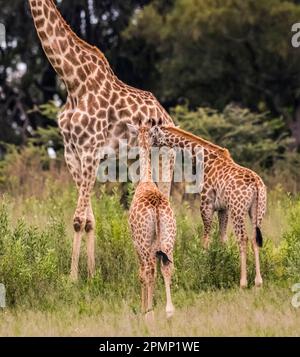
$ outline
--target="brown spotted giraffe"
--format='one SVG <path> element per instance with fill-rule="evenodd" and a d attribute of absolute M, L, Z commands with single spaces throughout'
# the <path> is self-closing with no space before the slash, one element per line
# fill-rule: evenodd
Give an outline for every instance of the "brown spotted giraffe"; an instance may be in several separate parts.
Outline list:
<path fill-rule="evenodd" d="M 134 124 L 148 121 L 149 116 L 157 119 L 162 117 L 165 124 L 172 125 L 172 120 L 156 99 L 153 94 L 130 87 L 119 80 L 114 74 L 107 60 L 101 51 L 78 38 L 66 23 L 57 9 L 53 0 L 29 0 L 30 6 L 36 29 L 45 53 L 54 69 L 65 84 L 67 91 L 67 101 L 59 116 L 59 126 L 64 139 L 66 163 L 76 184 L 79 194 L 77 206 L 74 217 L 74 234 L 71 272 L 71 276 L 75 281 L 78 276 L 78 265 L 82 235 L 85 230 L 87 235 L 88 268 L 89 276 L 93 276 L 95 268 L 94 252 L 95 238 L 95 221 L 91 201 L 91 192 L 95 182 L 97 169 L 100 161 L 98 153 L 105 145 L 117 150 L 120 139 L 128 139 L 129 145 L 133 145 L 133 139 L 126 129 L 126 122 Z M 170 181 L 157 184 L 161 191 L 169 195 L 170 191 Z M 172 159 L 170 167 L 172 169 L 174 163 Z"/>
<path fill-rule="evenodd" d="M 255 283 L 256 287 L 262 285 L 262 279 L 260 271 L 259 250 L 263 243 L 260 227 L 266 210 L 266 188 L 261 178 L 255 173 L 249 169 L 240 166 L 234 162 L 227 150 L 182 130 L 178 128 L 154 125 L 150 132 L 151 140 L 151 144 L 158 147 L 165 146 L 174 148 L 176 147 L 192 151 L 193 156 L 198 149 L 203 149 L 204 157 L 204 176 L 203 189 L 201 195 L 201 213 L 204 225 L 204 243 L 206 247 L 208 246 L 209 236 L 212 226 L 214 211 L 218 212 L 221 240 L 226 241 L 226 231 L 228 223 L 229 212 L 232 219 L 235 233 L 239 244 L 241 260 L 241 274 L 240 287 L 247 287 L 247 268 L 246 264 L 247 254 L 247 235 L 245 221 L 247 213 L 249 213 L 254 230 L 252 243 L 255 256 L 256 272 Z"/>
<path fill-rule="evenodd" d="M 142 309 L 148 318 L 153 318 L 153 298 L 156 274 L 156 258 L 161 259 L 161 270 L 164 280 L 166 291 L 166 297 L 167 301 L 166 308 L 167 317 L 171 317 L 174 312 L 174 307 L 172 303 L 170 286 L 173 267 L 173 249 L 175 241 L 176 231 L 176 223 L 175 218 L 167 197 L 159 191 L 152 179 L 151 164 L 150 159 L 149 126 L 142 126 L 139 128 L 129 124 L 128 127 L 132 134 L 138 136 L 139 153 L 140 161 L 140 181 L 136 189 L 130 209 L 129 218 L 134 245 L 138 254 L 140 266 L 140 278 L 142 286 Z"/>

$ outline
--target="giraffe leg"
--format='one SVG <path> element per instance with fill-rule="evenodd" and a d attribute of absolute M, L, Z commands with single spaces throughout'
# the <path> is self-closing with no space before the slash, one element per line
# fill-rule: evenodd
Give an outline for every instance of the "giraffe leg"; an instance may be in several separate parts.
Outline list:
<path fill-rule="evenodd" d="M 145 265 L 141 263 L 140 262 L 139 274 L 141 285 L 141 309 L 143 314 L 145 314 L 147 310 L 147 286 Z"/>
<path fill-rule="evenodd" d="M 147 299 L 146 310 L 145 318 L 147 322 L 153 322 L 154 317 L 153 304 L 154 288 L 155 284 L 156 268 L 156 261 L 155 259 L 151 259 L 150 265 L 149 263 L 146 270 L 146 295 Z"/>
<path fill-rule="evenodd" d="M 88 274 L 91 279 L 94 276 L 95 272 L 95 220 L 91 202 L 91 200 L 90 199 L 89 206 L 87 212 L 87 219 L 85 227 L 85 231 L 87 232 L 87 251 L 88 263 L 87 261 L 88 267 Z"/>
<path fill-rule="evenodd" d="M 240 286 L 242 288 L 246 288 L 248 284 L 247 277 L 247 247 L 248 239 L 246 229 L 244 216 L 237 215 L 233 214 L 232 217 L 233 224 L 234 226 L 234 230 L 238 240 L 240 253 L 240 267 L 241 271 Z"/>
<path fill-rule="evenodd" d="M 174 314 L 175 310 L 174 306 L 172 302 L 171 291 L 171 283 L 173 268 L 173 263 L 171 263 L 163 264 L 163 262 L 161 262 L 161 270 L 164 280 L 165 287 L 166 293 L 166 312 L 167 318 L 171 318 Z M 173 262 L 173 256 L 172 254 L 168 254 L 169 259 L 170 257 L 171 262 Z"/>
<path fill-rule="evenodd" d="M 81 169 L 80 160 L 74 150 L 71 143 L 65 142 L 65 159 L 66 163 L 76 185 L 77 189 L 79 189 L 81 182 Z M 70 275 L 72 280 L 76 281 L 78 278 L 78 267 L 80 252 L 81 242 L 83 233 L 83 229 L 79 231 L 75 231 L 73 239 L 72 257 L 71 264 L 71 271 Z"/>
<path fill-rule="evenodd" d="M 167 159 L 167 165 L 164 165 L 164 163 L 162 158 L 160 155 L 159 162 L 159 166 L 158 181 L 157 185 L 160 191 L 168 198 L 170 197 L 171 191 L 172 182 L 175 164 L 176 154 L 174 150 L 168 150 Z M 167 167 L 169 168 L 168 172 L 164 172 L 166 166 Z M 170 176 L 165 178 L 164 177 L 164 176 Z"/>
<path fill-rule="evenodd" d="M 208 200 L 203 199 L 201 202 L 200 210 L 204 226 L 204 230 L 203 243 L 205 249 L 209 248 L 209 238 L 212 226 L 213 217 L 214 211 L 213 204 Z"/>
<path fill-rule="evenodd" d="M 240 286 L 241 288 L 245 288 L 248 286 L 247 275 L 247 241 L 243 240 L 241 241 L 240 242 L 240 253 L 241 275 Z"/>
<path fill-rule="evenodd" d="M 79 196 L 73 222 L 75 233 L 73 248 L 73 255 L 71 273 L 72 277 L 76 279 L 78 274 L 78 265 L 80 246 L 80 242 L 85 229 L 87 233 L 87 244 L 88 266 L 88 273 L 90 278 L 94 275 L 95 267 L 95 255 L 94 251 L 95 247 L 95 221 L 91 203 L 91 192 L 95 182 L 97 169 L 99 164 L 99 156 L 96 148 L 86 150 L 80 159 L 81 180 L 79 184 Z"/>
<path fill-rule="evenodd" d="M 86 228 L 89 230 L 90 223 L 87 220 L 90 205 L 91 195 L 92 190 L 96 179 L 96 175 L 99 163 L 99 157 L 98 153 L 96 149 L 90 149 L 85 152 L 83 157 L 81 159 L 81 165 L 82 179 L 80 185 L 79 192 L 79 196 L 75 213 L 74 218 L 74 228 L 76 232 L 82 231 Z"/>
<path fill-rule="evenodd" d="M 219 223 L 220 237 L 222 242 L 225 243 L 226 243 L 228 239 L 227 236 L 227 229 L 229 216 L 228 214 L 228 210 L 225 209 L 223 210 L 218 211 L 218 217 Z"/>
<path fill-rule="evenodd" d="M 252 246 L 254 254 L 255 260 L 255 269 L 256 273 L 255 278 L 255 286 L 259 287 L 263 285 L 263 281 L 260 270 L 259 248 L 256 241 L 256 233 L 257 235 L 256 228 L 256 224 L 258 223 L 260 228 L 261 224 L 263 218 L 259 217 L 256 218 L 257 211 L 256 206 L 257 202 L 256 204 L 253 204 L 249 212 L 249 215 L 252 222 L 253 230 Z"/>
<path fill-rule="evenodd" d="M 263 282 L 263 281 L 260 270 L 260 264 L 259 251 L 259 247 L 257 246 L 256 239 L 256 229 L 255 231 L 255 235 L 253 240 L 252 241 L 252 245 L 254 253 L 255 259 L 255 267 L 256 271 L 255 282 L 255 286 L 259 287 L 262 286 Z"/>
<path fill-rule="evenodd" d="M 82 232 L 75 232 L 73 240 L 72 258 L 71 265 L 71 271 L 70 275 L 72 280 L 75 281 L 77 281 L 78 277 L 78 267 L 79 261 L 80 251 L 82 236 Z"/>
<path fill-rule="evenodd" d="M 171 291 L 171 283 L 174 266 L 173 261 L 173 250 L 176 237 L 176 220 L 173 212 L 170 206 L 169 206 L 163 207 L 159 210 L 159 235 L 156 236 L 158 247 L 156 250 L 157 253 L 157 249 L 164 253 L 168 259 L 159 258 L 160 264 L 161 272 L 163 276 L 164 280 L 166 295 L 166 314 L 168 319 L 173 316 L 175 310 L 174 306 L 172 302 Z"/>

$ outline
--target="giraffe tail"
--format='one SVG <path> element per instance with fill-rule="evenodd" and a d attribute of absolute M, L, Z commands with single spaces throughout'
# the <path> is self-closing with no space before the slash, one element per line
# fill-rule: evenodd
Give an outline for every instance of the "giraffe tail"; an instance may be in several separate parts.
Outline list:
<path fill-rule="evenodd" d="M 162 261 L 163 265 L 168 265 L 166 264 L 172 263 L 167 254 L 161 250 L 161 237 L 160 222 L 160 218 L 159 209 L 160 208 L 156 207 L 156 231 L 157 245 L 158 249 L 156 252 L 156 258 L 157 258 Z"/>
<path fill-rule="evenodd" d="M 263 202 L 261 188 L 259 184 L 257 182 L 256 185 L 256 196 L 257 194 L 256 201 L 256 213 L 255 211 L 256 217 L 255 216 L 256 224 L 256 242 L 259 248 L 263 247 L 263 238 L 261 230 L 259 226 L 258 219 L 258 212 L 262 205 L 265 205 L 265 202 Z"/>
<path fill-rule="evenodd" d="M 156 253 L 156 257 L 159 259 L 161 259 L 164 265 L 166 265 L 170 263 L 172 263 L 172 262 L 165 253 L 161 251 L 157 251 Z"/>
<path fill-rule="evenodd" d="M 256 227 L 256 242 L 259 248 L 260 246 L 260 248 L 263 247 L 263 237 L 261 231 L 259 227 Z"/>

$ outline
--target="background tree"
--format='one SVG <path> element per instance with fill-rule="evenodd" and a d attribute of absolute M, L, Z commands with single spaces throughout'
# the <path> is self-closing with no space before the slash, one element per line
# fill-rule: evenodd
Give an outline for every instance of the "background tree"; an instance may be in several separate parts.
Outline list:
<path fill-rule="evenodd" d="M 300 60 L 299 51 L 291 47 L 292 24 L 299 21 L 300 15 L 299 2 L 286 0 L 176 0 L 167 13 L 161 13 L 155 4 L 151 4 L 136 14 L 125 34 L 126 38 L 135 43 L 141 42 L 151 50 L 152 61 L 148 66 L 148 72 L 156 75 L 154 80 L 150 76 L 149 84 L 167 106 L 173 106 L 181 99 L 187 99 L 190 107 L 207 106 L 222 109 L 229 103 L 233 102 L 257 111 L 269 109 L 274 116 L 284 115 L 287 126 L 291 131 L 297 145 L 300 145 Z M 128 55 L 136 62 L 136 53 Z"/>
<path fill-rule="evenodd" d="M 257 114 L 252 112 L 247 109 L 242 109 L 233 105 L 228 105 L 222 113 L 210 108 L 199 108 L 193 111 L 189 111 L 187 106 L 178 106 L 172 111 L 172 115 L 181 128 L 191 132 L 220 146 L 228 148 L 234 159 L 240 164 L 260 170 L 267 169 L 273 166 L 275 162 L 287 159 L 288 153 L 287 149 L 291 141 L 288 131 L 285 128 L 285 124 L 282 118 L 270 118 L 268 113 Z"/>

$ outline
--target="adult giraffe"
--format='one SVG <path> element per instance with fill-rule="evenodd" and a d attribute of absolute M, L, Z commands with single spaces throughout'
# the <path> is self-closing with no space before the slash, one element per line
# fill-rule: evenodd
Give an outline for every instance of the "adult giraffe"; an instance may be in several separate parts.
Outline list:
<path fill-rule="evenodd" d="M 128 139 L 129 145 L 133 145 L 134 139 L 126 129 L 128 123 L 136 124 L 148 122 L 149 117 L 156 119 L 162 118 L 164 125 L 173 125 L 172 119 L 159 103 L 152 93 L 139 90 L 126 85 L 115 76 L 107 60 L 101 51 L 80 39 L 70 28 L 66 23 L 59 12 L 53 0 L 29 0 L 30 6 L 36 29 L 45 53 L 54 69 L 65 84 L 67 91 L 67 101 L 59 116 L 59 126 L 64 139 L 66 163 L 76 184 L 79 194 L 77 206 L 74 217 L 74 236 L 71 269 L 71 276 L 75 281 L 78 277 L 78 265 L 82 235 L 86 230 L 87 236 L 88 268 L 89 276 L 93 276 L 95 269 L 94 247 L 95 243 L 95 221 L 91 201 L 91 192 L 95 182 L 97 169 L 100 161 L 98 153 L 102 147 L 109 146 L 116 150 L 120 139 Z M 170 182 L 160 182 L 159 186 L 160 190 L 169 196 L 170 190 Z"/>
<path fill-rule="evenodd" d="M 151 145 L 157 147 L 165 147 L 186 149 L 190 151 L 193 157 L 203 150 L 204 173 L 203 188 L 201 194 L 201 204 L 200 209 L 204 227 L 204 242 L 206 249 L 209 244 L 209 237 L 212 227 L 214 212 L 218 211 L 219 224 L 222 242 L 224 242 L 228 239 L 226 234 L 229 215 L 231 216 L 234 230 L 239 245 L 241 274 L 240 287 L 244 288 L 248 286 L 247 275 L 247 246 L 248 238 L 246 226 L 246 215 L 250 216 L 253 228 L 253 235 L 252 244 L 254 253 L 256 269 L 255 284 L 258 288 L 263 282 L 260 270 L 259 248 L 263 246 L 263 239 L 261 231 L 262 221 L 266 213 L 267 199 L 267 192 L 265 184 L 259 176 L 253 171 L 247 168 L 241 166 L 234 162 L 228 150 L 194 135 L 179 128 L 155 125 L 151 128 L 150 133 Z"/>

